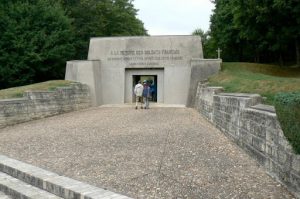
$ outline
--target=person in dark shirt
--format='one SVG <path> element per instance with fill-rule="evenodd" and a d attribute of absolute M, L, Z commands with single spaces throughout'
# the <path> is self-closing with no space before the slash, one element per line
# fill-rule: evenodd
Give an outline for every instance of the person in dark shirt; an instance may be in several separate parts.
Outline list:
<path fill-rule="evenodd" d="M 149 102 L 150 92 L 150 88 L 147 81 L 145 79 L 143 82 L 143 87 L 144 87 L 143 91 L 143 95 L 144 107 L 145 109 L 149 109 Z"/>

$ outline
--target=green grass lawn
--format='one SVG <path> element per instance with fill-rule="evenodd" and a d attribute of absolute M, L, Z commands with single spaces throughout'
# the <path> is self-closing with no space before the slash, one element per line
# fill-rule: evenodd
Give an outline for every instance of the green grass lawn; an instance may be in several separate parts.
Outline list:
<path fill-rule="evenodd" d="M 23 97 L 23 93 L 26 91 L 31 91 L 44 90 L 49 91 L 53 90 L 58 87 L 66 86 L 70 85 L 71 81 L 61 80 L 51 80 L 53 81 L 48 81 L 34 84 L 28 85 L 27 86 L 15 87 L 7 89 L 0 90 L 0 99 L 19 98 Z"/>
<path fill-rule="evenodd" d="M 272 65 L 249 63 L 229 63 L 223 63 L 221 71 L 219 74 L 209 78 L 209 85 L 214 86 L 223 86 L 226 92 L 256 93 L 258 93 L 267 98 L 264 103 L 273 105 L 275 95 L 280 92 L 289 92 L 300 91 L 300 69 L 290 68 L 285 68 L 277 66 Z"/>

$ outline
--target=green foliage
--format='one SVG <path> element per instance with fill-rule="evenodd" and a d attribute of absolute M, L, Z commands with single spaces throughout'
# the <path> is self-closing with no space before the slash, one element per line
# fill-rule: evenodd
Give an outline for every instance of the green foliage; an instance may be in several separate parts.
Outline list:
<path fill-rule="evenodd" d="M 89 41 L 91 37 L 108 36 L 122 36 L 143 35 L 147 35 L 147 31 L 145 29 L 143 24 L 137 17 L 137 11 L 130 0 L 72 0 L 74 1 L 67 0 L 63 0 L 63 5 L 67 11 L 69 17 L 73 19 L 73 25 L 75 30 L 76 36 L 76 52 L 75 59 L 86 59 L 86 55 L 88 54 L 88 47 Z"/>
<path fill-rule="evenodd" d="M 201 29 L 199 28 L 195 30 L 194 30 L 192 34 L 192 35 L 196 35 L 201 37 L 202 44 L 204 56 L 204 58 L 217 58 L 217 56 L 216 49 L 219 47 L 217 47 L 214 39 L 209 36 L 210 32 L 205 32 Z"/>
<path fill-rule="evenodd" d="M 278 66 L 262 64 L 244 63 L 222 63 L 222 70 L 219 74 L 209 78 L 210 85 L 215 86 L 223 86 L 226 92 L 256 93 L 260 94 L 268 99 L 264 102 L 268 104 L 274 105 L 274 99 L 276 94 L 280 92 L 300 92 L 300 69 L 292 69 L 282 68 Z"/>
<path fill-rule="evenodd" d="M 288 139 L 296 153 L 300 154 L 300 92 L 293 92 L 291 93 L 279 93 L 279 94 L 275 96 L 275 109 L 283 131 L 287 139 Z"/>
<path fill-rule="evenodd" d="M 136 17 L 137 11 L 134 7 L 131 0 L 61 0 L 57 1 L 53 0 L 14 0 L 8 1 L 0 0 L 0 27 L 1 31 L 0 38 L 0 89 L 39 82 L 51 79 L 60 79 L 64 77 L 66 61 L 73 59 L 86 59 L 88 52 L 88 45 L 91 37 L 114 36 L 147 35 L 147 32 L 144 27 L 142 22 Z"/>
<path fill-rule="evenodd" d="M 216 7 L 211 18 L 211 31 L 210 36 L 215 40 L 217 45 L 223 50 L 223 59 L 226 61 L 243 61 L 266 62 L 276 62 L 281 64 L 290 62 L 297 63 L 300 67 L 300 46 L 299 42 L 300 34 L 300 22 L 299 18 L 300 12 L 300 4 L 298 0 L 291 0 L 289 1 L 283 0 L 247 1 L 233 0 L 215 0 Z"/>
<path fill-rule="evenodd" d="M 50 79 L 62 78 L 65 70 L 65 62 L 74 54 L 74 49 L 72 44 L 74 38 L 70 19 L 66 16 L 60 4 L 50 1 L 43 0 L 29 1 L 0 1 L 0 27 L 1 31 L 0 38 L 0 88 L 4 88 L 22 85 L 34 82 Z"/>
<path fill-rule="evenodd" d="M 23 97 L 24 92 L 27 91 L 35 91 L 39 90 L 52 91 L 56 89 L 58 87 L 63 87 L 68 86 L 72 83 L 71 81 L 61 80 L 51 80 L 53 81 L 48 81 L 34 84 L 23 86 L 0 90 L 0 99 L 20 98 Z"/>

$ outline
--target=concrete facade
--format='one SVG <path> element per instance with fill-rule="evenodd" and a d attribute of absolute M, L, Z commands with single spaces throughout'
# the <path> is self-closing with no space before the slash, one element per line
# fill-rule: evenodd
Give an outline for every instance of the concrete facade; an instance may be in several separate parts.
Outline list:
<path fill-rule="evenodd" d="M 199 36 L 144 36 L 140 37 L 121 37 L 91 38 L 90 43 L 89 52 L 87 61 L 69 61 L 67 62 L 65 79 L 81 82 L 89 85 L 91 90 L 92 100 L 94 106 L 106 104 L 120 104 L 133 102 L 133 75 L 153 75 L 157 76 L 158 98 L 158 103 L 187 105 L 189 94 L 191 80 L 192 60 L 197 58 L 199 62 L 206 64 L 211 62 L 215 63 L 216 60 L 204 60 L 203 55 L 201 40 Z M 220 68 L 220 60 L 218 60 L 219 66 Z"/>

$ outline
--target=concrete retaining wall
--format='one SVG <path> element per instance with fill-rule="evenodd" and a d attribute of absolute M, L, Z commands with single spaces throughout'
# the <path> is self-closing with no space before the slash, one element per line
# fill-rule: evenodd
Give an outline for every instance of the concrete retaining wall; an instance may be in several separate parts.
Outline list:
<path fill-rule="evenodd" d="M 197 87 L 198 83 L 206 80 L 211 76 L 217 74 L 221 68 L 222 59 L 192 59 L 191 62 L 191 73 L 190 82 L 189 93 L 187 103 L 186 105 L 189 107 L 193 106 L 195 102 L 195 96 L 197 89 Z"/>
<path fill-rule="evenodd" d="M 90 93 L 93 107 L 94 106 L 98 106 L 102 104 L 102 98 L 101 100 L 102 92 L 101 94 L 102 89 L 101 84 L 101 74 L 100 72 L 101 64 L 100 60 L 91 60 L 87 61 L 68 61 L 66 66 L 66 70 L 65 79 L 66 80 L 74 81 L 82 83 L 88 86 Z"/>
<path fill-rule="evenodd" d="M 90 92 L 87 86 L 79 83 L 75 83 L 68 87 L 62 87 L 58 88 L 54 91 L 29 91 L 24 93 L 24 97 L 19 99 L 10 99 L 0 100 L 0 128 L 10 125 L 50 116 L 63 113 L 82 109 L 87 108 L 91 106 Z"/>
<path fill-rule="evenodd" d="M 210 121 L 228 137 L 236 143 L 255 159 L 256 159 L 258 163 L 264 167 L 270 175 L 274 177 L 289 188 L 300 199 L 300 155 L 296 155 L 284 135 L 277 118 L 274 107 L 266 105 L 260 104 L 262 100 L 261 96 L 256 94 L 234 94 L 222 93 L 222 87 L 207 87 L 205 84 L 199 83 L 197 89 L 195 100 L 194 108 Z"/>

